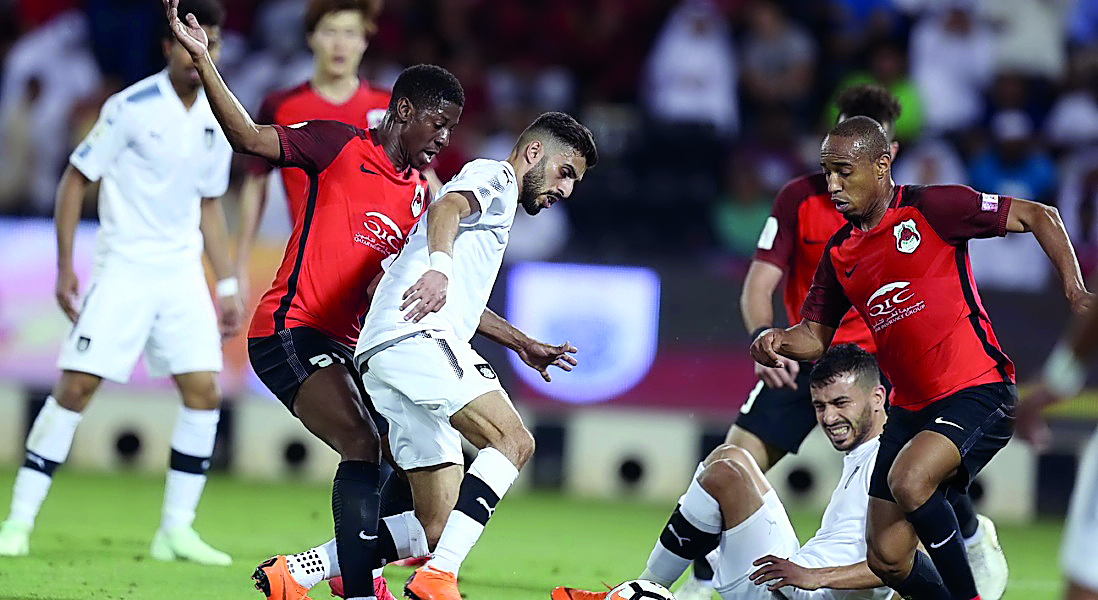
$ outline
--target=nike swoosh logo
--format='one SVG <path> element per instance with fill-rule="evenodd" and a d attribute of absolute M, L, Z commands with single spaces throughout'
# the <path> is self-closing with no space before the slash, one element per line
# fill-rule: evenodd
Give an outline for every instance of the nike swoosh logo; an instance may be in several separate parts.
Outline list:
<path fill-rule="evenodd" d="M 850 278 L 855 270 L 857 266 L 856 264 L 847 270 L 844 270 L 844 273 L 847 278 Z"/>
<path fill-rule="evenodd" d="M 380 174 L 372 170 L 366 168 L 366 167 L 363 163 L 361 166 L 360 164 L 360 169 L 363 173 L 368 174 L 377 175 Z"/>
<path fill-rule="evenodd" d="M 379 539 L 377 535 L 367 535 L 365 531 L 360 531 L 359 534 L 360 539 L 368 541 Z"/>
<path fill-rule="evenodd" d="M 821 240 L 817 240 L 806 238 L 802 238 L 802 243 L 807 245 L 822 244 L 826 244 L 828 240 L 825 239 Z"/>
<path fill-rule="evenodd" d="M 937 549 L 941 547 L 951 540 L 957 532 L 954 531 L 944 540 L 936 544 L 931 542 L 930 547 L 933 549 Z"/>
<path fill-rule="evenodd" d="M 939 424 L 948 425 L 959 429 L 963 431 L 965 429 L 961 426 L 953 422 L 945 420 L 940 417 L 937 417 L 934 419 L 934 423 Z"/>

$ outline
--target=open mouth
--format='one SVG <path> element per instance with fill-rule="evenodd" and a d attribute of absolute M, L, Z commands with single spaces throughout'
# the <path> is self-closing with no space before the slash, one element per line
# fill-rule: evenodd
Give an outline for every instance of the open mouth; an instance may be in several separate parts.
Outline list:
<path fill-rule="evenodd" d="M 829 437 L 833 439 L 844 439 L 852 433 L 852 429 L 849 424 L 843 424 L 826 427 L 825 429 Z"/>
<path fill-rule="evenodd" d="M 832 201 L 835 207 L 838 211 L 842 212 L 850 207 L 850 202 L 834 197 L 832 197 Z"/>

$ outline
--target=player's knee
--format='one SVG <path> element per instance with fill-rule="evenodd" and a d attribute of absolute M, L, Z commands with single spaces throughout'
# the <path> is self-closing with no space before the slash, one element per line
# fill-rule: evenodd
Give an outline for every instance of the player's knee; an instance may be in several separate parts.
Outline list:
<path fill-rule="evenodd" d="M 925 474 L 916 469 L 898 469 L 894 466 L 890 471 L 888 477 L 888 486 L 898 505 L 904 512 L 911 512 L 924 504 L 934 491 L 936 487 Z"/>
<path fill-rule="evenodd" d="M 89 402 L 101 380 L 97 377 L 81 373 L 65 372 L 53 392 L 54 398 L 61 407 L 74 412 L 82 412 Z"/>
<path fill-rule="evenodd" d="M 741 491 L 749 489 L 750 475 L 742 465 L 733 460 L 717 460 L 707 465 L 698 478 L 698 482 L 701 488 L 719 501 L 735 498 Z"/>
<path fill-rule="evenodd" d="M 211 376 L 207 378 L 193 378 L 181 392 L 185 406 L 192 409 L 199 410 L 213 410 L 219 408 L 221 401 L 221 396 L 219 387 L 215 378 Z"/>
<path fill-rule="evenodd" d="M 517 468 L 521 469 L 530 458 L 535 450 L 535 441 L 531 431 L 523 427 L 514 433 L 508 436 L 505 444 L 508 449 L 504 453 Z"/>

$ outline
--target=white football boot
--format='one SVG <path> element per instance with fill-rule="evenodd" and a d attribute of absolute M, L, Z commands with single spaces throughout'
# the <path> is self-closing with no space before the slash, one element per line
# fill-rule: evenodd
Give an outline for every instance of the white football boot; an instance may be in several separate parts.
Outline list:
<path fill-rule="evenodd" d="M 195 530 L 191 527 L 179 527 L 171 530 L 158 529 L 151 544 L 150 553 L 154 559 L 164 561 L 185 560 L 205 565 L 218 566 L 229 566 L 232 562 L 231 556 L 214 548 L 201 539 Z"/>
<path fill-rule="evenodd" d="M 1001 600 L 1007 585 L 1008 575 L 1008 568 L 1006 558 L 997 538 L 997 533 L 993 522 L 988 517 L 978 514 L 977 519 L 979 524 L 976 538 L 971 545 L 966 543 L 966 550 L 971 568 L 978 592 L 982 600 Z"/>
<path fill-rule="evenodd" d="M 10 520 L 0 523 L 0 556 L 26 556 L 29 552 L 29 536 L 32 530 L 33 526 L 30 524 Z"/>

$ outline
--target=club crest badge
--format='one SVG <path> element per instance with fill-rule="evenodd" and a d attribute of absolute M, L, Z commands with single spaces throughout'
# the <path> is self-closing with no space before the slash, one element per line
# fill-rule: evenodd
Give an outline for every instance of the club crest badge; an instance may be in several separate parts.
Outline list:
<path fill-rule="evenodd" d="M 911 254 L 918 248 L 921 242 L 921 235 L 917 229 L 916 224 L 913 219 L 907 219 L 894 226 L 893 231 L 896 241 L 897 250 L 902 253 Z"/>

